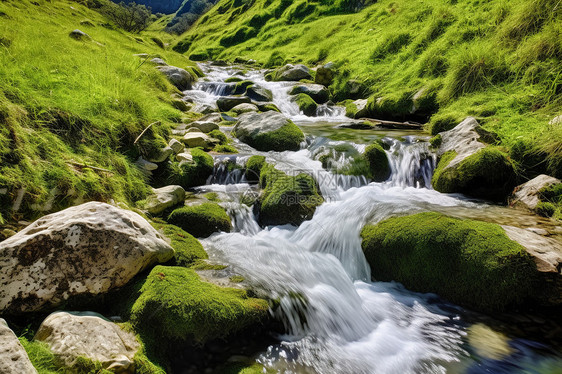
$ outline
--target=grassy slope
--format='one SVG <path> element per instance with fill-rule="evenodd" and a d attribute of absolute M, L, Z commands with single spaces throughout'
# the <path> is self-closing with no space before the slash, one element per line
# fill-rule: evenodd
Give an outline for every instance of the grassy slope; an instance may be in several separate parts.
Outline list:
<path fill-rule="evenodd" d="M 132 35 L 112 27 L 102 15 L 74 1 L 59 0 L 47 1 L 8 0 L 0 4 L 0 190 L 7 188 L 7 195 L 0 195 L 0 213 L 5 219 L 30 218 L 34 215 L 33 204 L 42 204 L 49 199 L 49 192 L 58 187 L 52 210 L 57 210 L 71 203 L 79 196 L 84 199 L 135 201 L 142 198 L 147 190 L 145 178 L 131 165 L 140 151 L 131 145 L 136 136 L 149 124 L 161 120 L 161 125 L 155 127 L 155 138 L 163 142 L 159 135 L 165 135 L 173 123 L 181 120 L 183 114 L 170 105 L 170 95 L 176 91 L 155 68 L 132 54 L 147 53 L 161 56 L 171 64 L 184 67 L 191 63 L 184 56 L 164 50 L 150 39 L 157 36 L 168 42 L 171 37 L 153 30 L 140 35 Z M 26 188 L 22 207 L 16 215 L 10 209 L 19 188 Z M 76 41 L 67 35 L 76 28 L 88 33 L 94 40 Z M 105 172 L 73 165 L 73 162 L 110 170 Z M 90 20 L 91 26 L 80 22 Z"/>
<path fill-rule="evenodd" d="M 440 108 L 434 119 L 445 117 L 457 121 L 468 115 L 477 116 L 488 128 L 498 132 L 507 147 L 521 141 L 537 145 L 549 154 L 549 172 L 562 174 L 562 125 L 548 126 L 549 120 L 560 113 L 562 101 L 562 4 L 557 0 L 429 0 L 380 0 L 357 13 L 345 14 L 337 10 L 337 2 L 297 0 L 293 1 L 271 0 L 242 1 L 238 0 L 221 0 L 213 9 L 199 20 L 192 29 L 181 37 L 181 42 L 191 45 L 188 54 L 205 52 L 212 58 L 232 59 L 238 56 L 255 59 L 263 63 L 274 62 L 271 56 L 281 55 L 275 62 L 302 62 L 310 64 L 325 61 L 336 61 L 340 72 L 338 80 L 332 87 L 335 93 L 342 93 L 345 81 L 354 78 L 365 82 L 372 97 L 410 97 L 423 87 L 436 90 Z"/>

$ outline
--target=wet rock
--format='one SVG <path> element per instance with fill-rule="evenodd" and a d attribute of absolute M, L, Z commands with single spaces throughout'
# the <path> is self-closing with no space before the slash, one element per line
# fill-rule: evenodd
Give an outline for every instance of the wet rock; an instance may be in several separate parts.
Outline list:
<path fill-rule="evenodd" d="M 316 69 L 315 82 L 315 83 L 320 84 L 326 86 L 328 86 L 332 84 L 335 74 L 334 68 L 335 68 L 334 64 L 330 62 L 322 66 L 320 66 Z"/>
<path fill-rule="evenodd" d="M 92 38 L 87 34 L 78 29 L 72 30 L 69 34 L 70 37 L 76 40 L 88 40 Z"/>
<path fill-rule="evenodd" d="M 225 96 L 220 98 L 219 98 L 216 103 L 218 108 L 222 112 L 227 112 L 229 111 L 236 106 L 240 104 L 247 103 L 251 103 L 251 102 L 250 98 L 246 97 L 238 96 Z"/>
<path fill-rule="evenodd" d="M 304 141 L 304 134 L 293 122 L 280 113 L 269 111 L 264 113 L 248 113 L 242 114 L 233 129 L 233 133 L 237 138 L 255 148 L 262 151 L 270 151 L 299 150 L 301 141 Z"/>
<path fill-rule="evenodd" d="M 513 189 L 515 182 L 515 171 L 513 165 L 505 153 L 495 147 L 485 145 L 495 141 L 495 135 L 482 129 L 474 118 L 469 117 L 451 130 L 439 133 L 442 140 L 438 152 L 440 161 L 432 179 L 433 187 L 438 191 L 446 193 L 460 192 L 471 196 L 498 201 L 504 200 Z"/>
<path fill-rule="evenodd" d="M 45 342 L 56 357 L 62 361 L 67 368 L 75 365 L 80 356 L 102 364 L 103 368 L 116 373 L 131 374 L 135 372 L 134 356 L 138 352 L 140 345 L 132 333 L 126 332 L 114 323 L 109 321 L 99 314 L 92 312 L 57 312 L 51 314 L 43 321 L 34 338 L 37 341 Z"/>
<path fill-rule="evenodd" d="M 223 116 L 219 113 L 210 113 L 212 114 L 208 114 L 200 118 L 198 121 L 203 122 L 212 122 L 218 124 L 223 121 Z"/>
<path fill-rule="evenodd" d="M 185 112 L 189 111 L 190 107 L 186 102 L 180 99 L 172 99 L 171 103 L 173 107 L 181 111 Z"/>
<path fill-rule="evenodd" d="M 154 154 L 148 161 L 149 161 L 153 163 L 159 163 L 164 161 L 168 159 L 169 156 L 173 154 L 173 149 L 170 147 L 165 147 L 154 153 L 156 154 Z"/>
<path fill-rule="evenodd" d="M 552 186 L 561 183 L 560 180 L 550 176 L 542 174 L 527 182 L 521 185 L 516 187 L 509 201 L 511 206 L 521 206 L 534 211 L 540 201 L 539 191 L 544 188 Z"/>
<path fill-rule="evenodd" d="M 300 111 L 307 116 L 315 116 L 317 112 L 318 106 L 316 102 L 308 95 L 303 93 L 300 93 L 292 97 L 291 101 L 295 102 L 298 106 Z"/>
<path fill-rule="evenodd" d="M 188 148 L 193 148 L 197 147 L 208 148 L 212 143 L 212 139 L 207 135 L 201 132 L 189 132 L 183 136 L 182 141 Z"/>
<path fill-rule="evenodd" d="M 153 194 L 147 197 L 143 207 L 147 211 L 152 214 L 158 214 L 169 208 L 182 203 L 185 199 L 185 190 L 181 186 L 175 185 L 168 186 L 156 189 L 153 189 Z"/>
<path fill-rule="evenodd" d="M 210 114 L 217 111 L 218 108 L 215 106 L 208 104 L 196 104 L 191 110 L 192 112 L 204 114 Z"/>
<path fill-rule="evenodd" d="M 184 146 L 181 142 L 176 139 L 171 139 L 168 145 L 172 149 L 175 154 L 181 153 L 183 151 L 184 147 Z"/>
<path fill-rule="evenodd" d="M 29 374 L 37 374 L 37 370 L 33 366 L 25 350 L 14 333 L 8 326 L 4 319 L 0 319 L 0 373 Z"/>
<path fill-rule="evenodd" d="M 173 255 L 173 250 L 147 221 L 136 213 L 99 202 L 90 202 L 42 217 L 14 236 L 0 243 L 0 266 L 2 270 L 0 277 L 0 311 L 8 313 L 30 312 L 44 310 L 60 304 L 74 295 L 93 295 L 100 294 L 124 285 L 138 273 L 152 264 L 169 260 Z"/>
<path fill-rule="evenodd" d="M 312 79 L 311 70 L 306 66 L 301 64 L 295 65 L 288 64 L 281 68 L 277 70 L 275 75 L 276 81 L 299 81 L 303 79 Z"/>
<path fill-rule="evenodd" d="M 268 102 L 272 100 L 273 98 L 272 92 L 270 90 L 257 85 L 252 85 L 254 86 L 249 87 L 246 92 L 246 95 L 253 100 L 261 102 Z"/>
<path fill-rule="evenodd" d="M 188 123 L 188 127 L 195 128 L 199 130 L 204 133 L 208 133 L 216 129 L 220 129 L 217 123 L 208 121 L 204 121 L 198 120 L 200 121 L 195 121 L 189 124 Z"/>
<path fill-rule="evenodd" d="M 157 66 L 156 68 L 166 76 L 168 80 L 180 90 L 182 91 L 191 89 L 195 79 L 191 74 L 184 69 L 179 68 L 174 66 Z"/>
<path fill-rule="evenodd" d="M 259 110 L 257 106 L 253 104 L 249 103 L 243 103 L 245 104 L 240 104 L 231 109 L 231 111 L 237 114 L 239 114 L 251 112 L 256 112 Z"/>
<path fill-rule="evenodd" d="M 269 111 L 273 111 L 280 112 L 279 108 L 273 103 L 267 102 L 269 103 L 257 103 L 257 105 L 260 111 L 264 112 Z"/>
<path fill-rule="evenodd" d="M 302 93 L 307 95 L 311 97 L 316 103 L 322 104 L 327 102 L 329 98 L 329 92 L 327 88 L 322 85 L 316 84 L 300 84 L 293 87 L 290 92 L 291 95 L 297 95 Z"/>
<path fill-rule="evenodd" d="M 365 99 L 359 99 L 352 102 L 351 105 L 346 105 L 346 115 L 352 118 L 358 119 L 360 118 L 369 117 L 369 111 L 367 105 L 369 100 Z"/>

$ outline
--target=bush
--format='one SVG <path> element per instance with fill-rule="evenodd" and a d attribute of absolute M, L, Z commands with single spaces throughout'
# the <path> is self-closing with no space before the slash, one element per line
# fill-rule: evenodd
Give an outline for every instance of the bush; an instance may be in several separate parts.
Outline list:
<path fill-rule="evenodd" d="M 150 25 L 152 17 L 151 10 L 144 5 L 138 4 L 134 2 L 126 3 L 122 2 L 118 4 L 111 3 L 104 6 L 102 12 L 109 16 L 117 26 L 129 32 L 138 33 L 146 29 Z"/>
<path fill-rule="evenodd" d="M 182 207 L 173 211 L 168 218 L 168 222 L 181 228 L 196 237 L 207 237 L 214 233 L 219 231 L 230 232 L 231 228 L 231 222 L 229 217 L 226 213 L 224 209 L 217 204 L 209 202 L 198 205 Z"/>

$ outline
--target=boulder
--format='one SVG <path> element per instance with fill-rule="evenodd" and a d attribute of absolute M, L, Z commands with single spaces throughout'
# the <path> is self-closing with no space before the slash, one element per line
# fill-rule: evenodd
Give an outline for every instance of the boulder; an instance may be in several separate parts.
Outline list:
<path fill-rule="evenodd" d="M 158 165 L 154 163 L 150 162 L 146 160 L 141 157 L 139 157 L 135 163 L 139 169 L 144 172 L 150 173 L 152 171 L 156 170 L 158 167 Z"/>
<path fill-rule="evenodd" d="M 438 191 L 446 193 L 460 192 L 471 196 L 498 201 L 504 200 L 513 189 L 515 180 L 515 171 L 512 163 L 500 149 L 484 144 L 495 141 L 495 136 L 481 128 L 475 118 L 469 117 L 449 131 L 440 132 L 441 142 L 438 152 L 440 159 L 432 179 L 433 187 Z"/>
<path fill-rule="evenodd" d="M 188 123 L 188 128 L 195 128 L 199 130 L 204 133 L 208 133 L 214 130 L 219 129 L 219 127 L 217 123 L 208 121 L 204 121 L 198 120 L 200 121 L 195 121 L 189 124 Z"/>
<path fill-rule="evenodd" d="M 298 150 L 305 138 L 303 132 L 290 120 L 280 113 L 273 111 L 269 111 L 264 113 L 248 113 L 242 114 L 233 129 L 233 135 L 245 143 L 261 151 L 273 151 Z"/>
<path fill-rule="evenodd" d="M 99 314 L 92 312 L 56 312 L 51 314 L 43 321 L 36 334 L 34 340 L 46 343 L 55 356 L 63 362 L 66 367 L 73 367 L 77 362 L 79 358 L 84 358 L 101 363 L 102 367 L 108 371 L 125 374 L 135 374 L 135 367 L 134 356 L 139 351 L 140 345 L 132 333 L 126 332 L 114 323 L 109 321 Z"/>
<path fill-rule="evenodd" d="M 168 64 L 161 58 L 154 58 L 150 60 L 151 63 L 155 65 L 163 66 L 167 66 Z"/>
<path fill-rule="evenodd" d="M 11 313 L 29 312 L 49 309 L 76 295 L 94 295 L 104 293 L 124 285 L 138 273 L 156 262 L 165 262 L 173 256 L 173 251 L 163 238 L 146 220 L 136 213 L 99 202 L 90 202 L 42 217 L 12 237 L 0 243 L 0 266 L 2 270 L 0 277 L 0 311 Z"/>
<path fill-rule="evenodd" d="M 176 160 L 181 163 L 181 162 L 185 162 L 192 163 L 193 161 L 193 156 L 188 152 L 181 152 L 176 155 Z"/>
<path fill-rule="evenodd" d="M 192 112 L 197 113 L 206 114 L 210 114 L 216 112 L 218 108 L 214 105 L 201 103 L 196 103 L 194 107 L 191 110 Z"/>
<path fill-rule="evenodd" d="M 207 114 L 202 117 L 198 119 L 198 121 L 203 122 L 212 122 L 218 124 L 223 121 L 223 116 L 219 113 L 209 113 L 211 114 Z"/>
<path fill-rule="evenodd" d="M 171 139 L 168 145 L 172 149 L 175 154 L 181 153 L 183 151 L 184 147 L 184 146 L 181 142 L 176 139 Z"/>
<path fill-rule="evenodd" d="M 225 210 L 217 204 L 212 202 L 205 203 L 182 207 L 174 210 L 169 216 L 167 221 L 183 229 L 195 237 L 207 237 L 214 233 L 219 231 L 230 232 L 231 228 L 231 221 Z"/>
<path fill-rule="evenodd" d="M 560 115 L 554 118 L 550 121 L 549 120 L 549 125 L 553 125 L 562 123 L 562 115 Z"/>
<path fill-rule="evenodd" d="M 346 116 L 351 118 L 358 119 L 366 117 L 369 117 L 369 111 L 367 105 L 369 100 L 365 99 L 359 99 L 354 101 L 346 101 Z"/>
<path fill-rule="evenodd" d="M 298 84 L 293 87 L 290 92 L 291 95 L 297 95 L 302 93 L 306 94 L 312 98 L 316 102 L 320 104 L 325 103 L 329 100 L 329 90 L 325 86 L 317 84 Z"/>
<path fill-rule="evenodd" d="M 231 111 L 237 114 L 239 114 L 251 112 L 256 112 L 259 110 L 257 106 L 253 104 L 249 103 L 243 103 L 245 104 L 240 104 L 231 109 Z"/>
<path fill-rule="evenodd" d="M 543 189 L 554 185 L 562 183 L 560 180 L 550 176 L 542 174 L 527 182 L 521 185 L 516 187 L 509 200 L 509 204 L 512 206 L 520 206 L 534 211 L 540 202 L 540 196 L 539 192 Z"/>
<path fill-rule="evenodd" d="M 37 374 L 37 371 L 32 364 L 24 348 L 14 333 L 8 326 L 4 319 L 0 319 L 0 373 L 35 374 Z"/>
<path fill-rule="evenodd" d="M 254 86 L 249 87 L 246 92 L 246 95 L 253 100 L 261 102 L 269 102 L 273 99 L 273 95 L 271 91 L 271 90 L 262 87 L 257 85 L 252 85 Z"/>
<path fill-rule="evenodd" d="M 535 298 L 542 288 L 534 259 L 523 246 L 512 240 L 501 226 L 491 223 L 453 218 L 437 213 L 428 212 L 407 216 L 390 218 L 375 225 L 367 225 L 361 233 L 363 251 L 371 267 L 373 279 L 380 281 L 398 281 L 412 291 L 436 293 L 450 301 L 476 309 L 486 311 L 501 311 L 527 303 Z"/>
<path fill-rule="evenodd" d="M 250 98 L 241 96 L 226 96 L 219 98 L 216 103 L 218 108 L 222 112 L 227 112 L 229 111 L 236 106 L 240 104 L 247 103 L 251 103 L 251 102 Z"/>
<path fill-rule="evenodd" d="M 92 38 L 89 35 L 78 29 L 72 30 L 69 34 L 70 37 L 76 40 L 88 40 Z"/>
<path fill-rule="evenodd" d="M 173 154 L 173 149 L 170 147 L 164 147 L 151 156 L 148 161 L 152 162 L 153 163 L 158 163 L 163 162 L 168 159 L 169 156 Z"/>
<path fill-rule="evenodd" d="M 153 194 L 147 197 L 143 207 L 145 209 L 152 214 L 158 214 L 169 208 L 182 203 L 185 199 L 185 190 L 181 186 L 177 185 L 172 185 L 156 189 L 153 189 Z"/>
<path fill-rule="evenodd" d="M 191 106 L 185 101 L 177 98 L 173 98 L 171 101 L 172 106 L 177 109 L 183 112 L 186 112 L 190 110 Z"/>
<path fill-rule="evenodd" d="M 367 89 L 362 81 L 357 80 L 353 79 L 347 80 L 344 86 L 345 97 L 352 99 L 358 99 L 363 98 Z"/>
<path fill-rule="evenodd" d="M 269 102 L 267 103 L 257 103 L 257 105 L 260 111 L 264 112 L 269 111 L 273 111 L 280 112 L 279 108 L 273 103 Z"/>
<path fill-rule="evenodd" d="M 182 138 L 182 142 L 189 148 L 201 147 L 204 148 L 209 148 L 212 143 L 212 139 L 207 135 L 201 132 L 187 132 Z"/>
<path fill-rule="evenodd" d="M 381 182 L 386 181 L 390 177 L 391 173 L 391 169 L 388 157 L 386 153 L 381 144 L 377 143 L 370 144 L 372 145 L 367 146 L 363 155 L 369 166 L 370 176 L 375 182 Z"/>
<path fill-rule="evenodd" d="M 195 79 L 191 74 L 184 69 L 179 68 L 174 66 L 157 66 L 156 68 L 166 76 L 168 80 L 180 90 L 182 91 L 191 89 Z"/>
<path fill-rule="evenodd" d="M 308 95 L 304 93 L 299 93 L 290 100 L 294 102 L 298 105 L 299 109 L 304 115 L 309 116 L 316 116 L 318 106 L 316 102 Z"/>
<path fill-rule="evenodd" d="M 332 84 L 335 75 L 334 68 L 334 64 L 330 62 L 330 63 L 320 66 L 316 69 L 315 82 L 315 83 L 320 84 L 324 86 L 328 86 Z"/>
<path fill-rule="evenodd" d="M 276 71 L 275 80 L 278 81 L 299 81 L 303 79 L 312 79 L 311 70 L 307 66 L 300 64 L 294 65 L 288 64 Z"/>
<path fill-rule="evenodd" d="M 181 160 L 178 162 L 171 162 L 167 164 L 168 183 L 182 186 L 184 189 L 205 184 L 208 178 L 212 175 L 214 168 L 214 158 L 199 148 L 194 148 L 189 151 L 190 153 L 191 159 Z"/>

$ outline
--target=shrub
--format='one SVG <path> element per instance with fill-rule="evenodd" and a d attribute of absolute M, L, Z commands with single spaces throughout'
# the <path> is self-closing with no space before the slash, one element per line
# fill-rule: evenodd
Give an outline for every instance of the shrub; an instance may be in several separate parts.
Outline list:
<path fill-rule="evenodd" d="M 119 27 L 129 32 L 138 33 L 146 29 L 151 24 L 151 10 L 144 5 L 138 4 L 134 2 L 126 3 L 122 2 L 118 4 L 109 3 L 104 6 L 102 12 L 109 16 L 115 23 Z"/>

